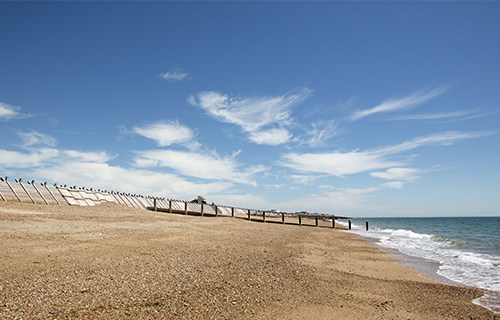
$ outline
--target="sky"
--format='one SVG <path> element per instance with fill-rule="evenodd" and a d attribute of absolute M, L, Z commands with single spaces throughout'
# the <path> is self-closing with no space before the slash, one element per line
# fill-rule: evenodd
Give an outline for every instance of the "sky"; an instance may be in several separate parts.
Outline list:
<path fill-rule="evenodd" d="M 0 176 L 15 178 L 187 200 L 202 196 L 215 204 L 264 210 L 303 211 L 358 217 L 500 216 L 500 125 L 500 2 L 8 2 L 0 1 Z"/>

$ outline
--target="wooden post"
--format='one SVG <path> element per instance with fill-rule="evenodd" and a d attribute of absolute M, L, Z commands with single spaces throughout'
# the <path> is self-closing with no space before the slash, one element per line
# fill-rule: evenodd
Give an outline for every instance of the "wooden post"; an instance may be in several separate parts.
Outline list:
<path fill-rule="evenodd" d="M 189 203 L 185 202 L 185 215 L 187 215 L 188 211 L 188 204 Z"/>
<path fill-rule="evenodd" d="M 248 221 L 250 221 L 251 220 L 250 209 L 248 209 Z M 233 209 L 234 211 L 234 208 Z"/>
<path fill-rule="evenodd" d="M 263 211 L 263 221 L 265 224 L 265 211 Z"/>
<path fill-rule="evenodd" d="M 302 224 L 302 218 L 299 214 L 299 226 L 303 225 Z"/>
<path fill-rule="evenodd" d="M 13 188 L 8 181 L 8 177 L 6 175 L 5 180 L 6 184 L 8 185 L 11 190 L 18 200 L 20 203 L 21 201 L 21 200 L 14 189 Z"/>
<path fill-rule="evenodd" d="M 48 202 L 38 188 L 36 187 L 35 182 L 36 181 L 32 180 L 31 184 L 43 200 L 48 206 L 49 204 Z"/>
<path fill-rule="evenodd" d="M 286 223 L 285 222 L 285 215 L 286 214 L 282 213 L 282 224 Z"/>
<path fill-rule="evenodd" d="M 172 213 L 172 200 L 169 200 L 169 213 Z"/>
<path fill-rule="evenodd" d="M 369 226 L 367 221 L 366 223 L 366 231 L 370 230 L 369 229 Z"/>
<path fill-rule="evenodd" d="M 316 228 L 317 226 L 318 228 L 318 219 L 319 221 L 318 217 L 315 217 Z"/>
<path fill-rule="evenodd" d="M 50 189 L 48 188 L 47 183 L 46 181 L 43 185 L 46 189 L 51 195 L 55 201 L 56 201 L 58 205 L 62 205 L 61 204 Z M 56 190 L 60 193 L 59 189 L 58 188 L 56 183 L 55 186 Z M 64 200 L 64 197 L 63 198 Z"/>
<path fill-rule="evenodd" d="M 335 218 L 332 218 L 332 227 L 335 228 Z"/>
<path fill-rule="evenodd" d="M 348 220 L 348 229 L 351 230 L 351 222 L 352 221 Z"/>
<path fill-rule="evenodd" d="M 217 218 L 218 216 L 218 207 L 216 204 L 215 208 L 215 212 L 217 212 L 215 214 Z"/>
<path fill-rule="evenodd" d="M 22 183 L 22 178 L 21 180 L 20 178 L 19 183 L 24 191 L 28 196 L 29 198 L 32 202 L 33 204 L 37 203 L 35 201 L 28 191 L 24 186 Z"/>
<path fill-rule="evenodd" d="M 204 207 L 203 203 L 201 203 L 201 204 L 201 216 L 204 216 L 204 209 L 203 211 Z"/>
<path fill-rule="evenodd" d="M 157 211 L 157 200 L 158 199 L 154 198 L 154 211 Z"/>
<path fill-rule="evenodd" d="M 231 217 L 234 217 L 234 209 L 232 206 L 231 211 Z"/>

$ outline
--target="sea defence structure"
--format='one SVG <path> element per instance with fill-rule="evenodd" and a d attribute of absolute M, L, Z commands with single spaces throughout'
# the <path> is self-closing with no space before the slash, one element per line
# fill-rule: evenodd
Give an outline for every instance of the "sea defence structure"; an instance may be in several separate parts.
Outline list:
<path fill-rule="evenodd" d="M 88 189 L 84 187 L 69 187 L 66 185 L 49 185 L 45 182 L 37 185 L 34 180 L 23 183 L 22 179 L 15 179 L 15 182 L 9 181 L 8 177 L 0 177 L 0 201 L 12 201 L 26 203 L 53 205 L 88 206 L 94 206 L 101 203 L 109 202 L 120 203 L 135 208 L 162 211 L 166 211 L 174 213 L 216 213 L 214 206 L 181 200 L 168 200 L 164 198 L 104 190 L 95 190 L 92 188 Z M 218 211 L 224 213 L 246 213 L 248 209 L 243 209 L 221 206 Z"/>
<path fill-rule="evenodd" d="M 314 218 L 316 226 L 318 226 L 318 219 L 332 219 L 333 227 L 335 227 L 335 219 L 348 219 L 348 217 L 320 214 L 310 214 L 305 212 L 297 213 L 274 212 L 262 210 L 239 208 L 235 207 L 211 204 L 207 204 L 199 201 L 192 201 L 169 199 L 159 197 L 134 194 L 104 190 L 81 187 L 54 184 L 50 185 L 45 182 L 37 185 L 33 179 L 24 184 L 22 179 L 15 179 L 15 181 L 9 181 L 8 177 L 0 177 L 0 201 L 12 201 L 24 203 L 43 204 L 47 205 L 94 206 L 101 203 L 109 202 L 122 204 L 139 209 L 158 211 L 162 212 L 187 214 L 225 216 L 246 215 L 250 221 L 252 216 L 260 216 L 264 223 L 267 215 L 272 216 L 281 215 L 283 224 L 285 215 L 299 218 L 299 225 L 302 225 L 302 218 Z"/>

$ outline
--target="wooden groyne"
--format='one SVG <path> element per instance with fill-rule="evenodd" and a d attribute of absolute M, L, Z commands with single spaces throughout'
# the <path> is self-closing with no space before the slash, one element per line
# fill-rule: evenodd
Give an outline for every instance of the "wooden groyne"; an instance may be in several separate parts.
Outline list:
<path fill-rule="evenodd" d="M 268 211 L 202 203 L 194 201 L 178 200 L 120 192 L 73 186 L 61 185 L 54 184 L 50 185 L 45 182 L 38 184 L 33 180 L 24 183 L 22 179 L 15 179 L 15 181 L 11 181 L 6 177 L 0 177 L 0 201 L 11 201 L 25 203 L 52 205 L 85 206 L 94 206 L 105 202 L 119 203 L 139 209 L 181 214 L 209 215 L 216 216 L 222 215 L 227 216 L 244 215 L 248 220 L 252 220 L 252 216 L 258 217 L 258 221 L 266 222 L 266 212 L 268 216 L 281 216 L 281 223 L 285 224 L 285 216 L 299 218 L 299 225 L 302 225 L 302 219 L 305 218 L 315 219 L 315 225 L 318 226 L 318 219 L 326 220 L 332 218 L 332 227 L 335 228 L 335 219 L 345 219 L 348 217 L 339 217 L 334 215 L 298 213 L 284 213 L 286 212 L 275 213 Z"/>

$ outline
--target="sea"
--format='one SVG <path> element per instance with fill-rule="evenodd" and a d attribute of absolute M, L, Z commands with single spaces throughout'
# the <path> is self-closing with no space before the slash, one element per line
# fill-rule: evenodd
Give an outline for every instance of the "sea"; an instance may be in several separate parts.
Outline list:
<path fill-rule="evenodd" d="M 433 218 L 379 218 L 351 219 L 352 232 L 371 239 L 381 248 L 398 255 L 403 264 L 407 264 L 415 269 L 423 271 L 424 275 L 450 284 L 474 287 L 487 290 L 484 296 L 472 302 L 500 315 L 500 217 L 435 217 Z M 366 231 L 366 222 L 368 222 L 368 231 Z M 347 225 L 345 219 L 342 224 Z"/>

